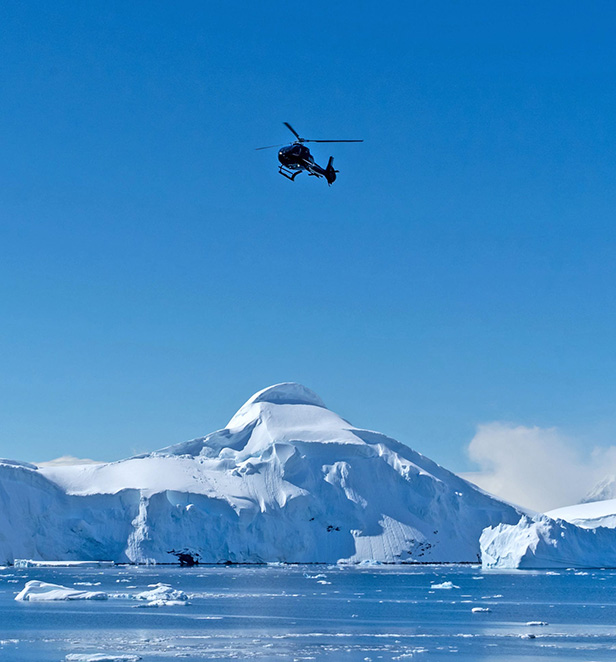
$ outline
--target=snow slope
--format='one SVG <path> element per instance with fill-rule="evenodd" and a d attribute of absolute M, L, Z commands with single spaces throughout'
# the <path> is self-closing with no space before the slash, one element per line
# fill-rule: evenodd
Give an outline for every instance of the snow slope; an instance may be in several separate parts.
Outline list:
<path fill-rule="evenodd" d="M 556 509 L 545 513 L 551 518 L 564 520 L 568 522 L 584 528 L 595 528 L 600 526 L 610 528 L 616 528 L 616 499 L 584 503 Z"/>
<path fill-rule="evenodd" d="M 487 494 L 404 445 L 384 435 L 356 428 L 328 409 L 315 393 L 296 383 L 284 383 L 259 391 L 242 406 L 226 427 L 207 436 L 122 461 L 105 464 L 36 467 L 24 464 L 0 463 L 0 562 L 11 562 L 16 558 L 47 560 L 106 560 L 141 563 L 197 559 L 201 562 L 325 562 L 478 561 L 480 533 L 486 526 L 518 522 L 521 512 Z"/>

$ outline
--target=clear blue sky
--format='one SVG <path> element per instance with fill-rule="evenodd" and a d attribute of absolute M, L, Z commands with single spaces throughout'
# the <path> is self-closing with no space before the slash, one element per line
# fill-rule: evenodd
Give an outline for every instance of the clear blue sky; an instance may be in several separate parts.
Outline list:
<path fill-rule="evenodd" d="M 559 427 L 598 444 L 616 440 L 616 152 L 616 5 L 612 2 L 310 2 L 5 2 L 0 9 L 0 306 L 0 456 L 41 462 L 64 454 L 110 460 L 199 436 L 222 426 L 252 392 L 278 381 L 300 381 L 318 392 L 328 405 L 357 425 L 385 431 L 456 471 L 467 468 L 464 449 L 479 422 L 498 420 Z M 293 184 L 277 174 L 276 152 L 253 149 L 292 138 L 281 122 L 290 121 L 306 138 L 364 138 L 364 145 L 315 145 L 313 152 L 321 164 L 333 153 L 341 175 L 333 187 L 302 174 Z"/>

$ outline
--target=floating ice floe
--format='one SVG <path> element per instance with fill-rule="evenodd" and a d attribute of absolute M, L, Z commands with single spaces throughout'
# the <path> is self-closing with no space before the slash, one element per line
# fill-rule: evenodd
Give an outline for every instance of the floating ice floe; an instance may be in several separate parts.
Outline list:
<path fill-rule="evenodd" d="M 188 604 L 188 596 L 185 592 L 175 589 L 169 585 L 160 583 L 149 586 L 147 590 L 136 593 L 108 593 L 100 591 L 90 591 L 71 588 L 60 585 L 35 580 L 27 582 L 23 590 L 16 596 L 14 600 L 31 602 L 40 601 L 94 600 L 119 599 L 135 600 L 140 601 L 139 607 L 183 606 Z"/>
<path fill-rule="evenodd" d="M 119 655 L 101 654 L 68 654 L 65 658 L 65 662 L 137 662 L 143 658 L 137 655 L 127 655 L 123 654 Z"/>
<path fill-rule="evenodd" d="M 82 568 L 105 567 L 113 566 L 116 564 L 112 561 L 46 561 L 27 559 L 15 559 L 13 565 L 18 568 L 31 568 L 54 567 L 75 567 Z"/>
<path fill-rule="evenodd" d="M 70 588 L 60 585 L 34 580 L 27 582 L 24 588 L 14 599 L 18 601 L 27 601 L 31 602 L 48 601 L 83 600 L 106 600 L 108 597 L 107 593 L 99 591 L 88 591 Z"/>
<path fill-rule="evenodd" d="M 188 596 L 184 591 L 173 589 L 170 585 L 159 583 L 150 587 L 149 590 L 138 593 L 133 596 L 136 600 L 144 601 L 143 607 L 180 606 L 188 604 Z"/>
<path fill-rule="evenodd" d="M 490 608 L 486 607 L 475 607 L 471 609 L 472 613 L 484 613 L 489 612 L 492 610 Z"/>
<path fill-rule="evenodd" d="M 455 585 L 450 581 L 444 581 L 444 582 L 436 584 L 432 584 L 430 588 L 433 589 L 459 589 L 460 587 Z"/>

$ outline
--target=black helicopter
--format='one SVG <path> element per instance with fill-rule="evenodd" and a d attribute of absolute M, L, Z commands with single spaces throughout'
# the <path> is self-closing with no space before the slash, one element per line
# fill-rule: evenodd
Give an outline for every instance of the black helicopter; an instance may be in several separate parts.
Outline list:
<path fill-rule="evenodd" d="M 352 143 L 363 142 L 363 140 L 310 140 L 302 138 L 298 134 L 288 122 L 283 123 L 296 137 L 296 141 L 290 145 L 282 147 L 278 153 L 278 158 L 280 162 L 279 173 L 294 182 L 295 177 L 303 171 L 307 171 L 310 176 L 325 177 L 329 186 L 335 181 L 336 175 L 339 171 L 334 169 L 333 164 L 333 156 L 330 156 L 326 169 L 316 164 L 308 148 L 303 143 Z M 265 146 L 256 149 L 259 150 L 280 147 L 280 145 Z"/>

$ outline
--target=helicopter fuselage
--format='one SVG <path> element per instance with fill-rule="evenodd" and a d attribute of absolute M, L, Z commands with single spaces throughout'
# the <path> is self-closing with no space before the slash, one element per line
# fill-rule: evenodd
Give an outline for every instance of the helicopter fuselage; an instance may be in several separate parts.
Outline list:
<path fill-rule="evenodd" d="M 332 166 L 333 157 L 330 157 L 330 162 L 326 168 L 323 168 L 316 163 L 309 150 L 305 145 L 298 141 L 279 150 L 278 157 L 280 164 L 279 170 L 280 174 L 293 181 L 297 175 L 304 171 L 313 176 L 320 177 L 325 177 L 330 185 L 336 180 L 336 171 Z"/>
<path fill-rule="evenodd" d="M 307 166 L 314 165 L 314 159 L 311 154 L 309 148 L 300 143 L 294 143 L 280 149 L 278 153 L 278 158 L 282 166 L 291 170 L 296 170 L 307 169 Z"/>

